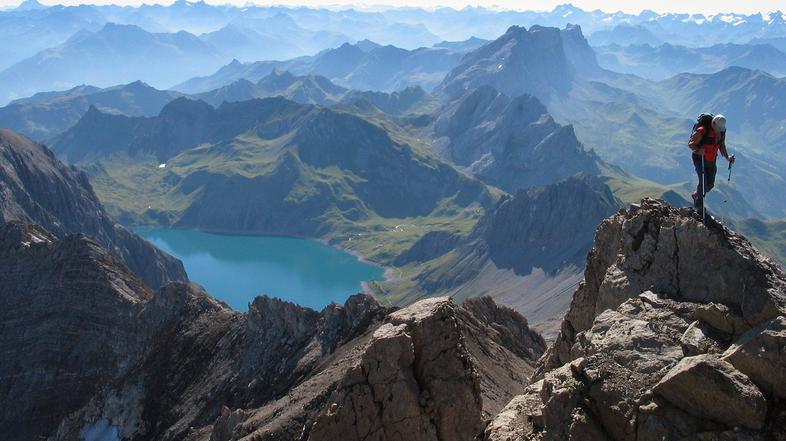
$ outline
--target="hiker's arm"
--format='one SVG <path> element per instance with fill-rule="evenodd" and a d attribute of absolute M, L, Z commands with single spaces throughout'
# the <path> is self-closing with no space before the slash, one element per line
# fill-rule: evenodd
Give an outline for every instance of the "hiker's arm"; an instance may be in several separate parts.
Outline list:
<path fill-rule="evenodd" d="M 725 142 L 725 133 L 723 133 L 721 140 L 720 147 L 720 151 L 723 156 L 723 157 L 727 159 L 727 161 L 730 160 L 730 159 Z"/>
<path fill-rule="evenodd" d="M 704 153 L 700 150 L 704 150 L 700 147 L 700 143 L 703 137 L 703 133 L 699 130 L 696 130 L 692 135 L 688 145 L 693 152 L 697 154 L 701 154 Z"/>

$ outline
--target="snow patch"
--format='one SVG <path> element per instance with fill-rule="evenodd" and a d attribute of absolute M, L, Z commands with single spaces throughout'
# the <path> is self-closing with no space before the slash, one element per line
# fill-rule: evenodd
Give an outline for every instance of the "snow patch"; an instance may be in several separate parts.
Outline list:
<path fill-rule="evenodd" d="M 110 423 L 108 419 L 104 418 L 92 423 L 87 423 L 80 432 L 80 438 L 84 441 L 120 441 L 118 428 Z"/>
<path fill-rule="evenodd" d="M 164 169 L 166 167 L 166 163 L 162 163 L 158 165 L 159 170 L 160 169 Z"/>

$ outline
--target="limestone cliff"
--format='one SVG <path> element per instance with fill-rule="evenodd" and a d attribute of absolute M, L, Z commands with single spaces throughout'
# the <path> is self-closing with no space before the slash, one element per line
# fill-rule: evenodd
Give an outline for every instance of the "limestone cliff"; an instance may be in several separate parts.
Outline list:
<path fill-rule="evenodd" d="M 535 381 L 525 393 L 512 400 L 485 430 L 487 440 L 733 440 L 785 439 L 786 409 L 783 403 L 786 381 L 786 276 L 781 269 L 757 252 L 744 238 L 714 222 L 702 224 L 690 209 L 675 209 L 661 201 L 645 199 L 601 223 L 587 263 L 584 281 L 575 294 L 556 341 L 539 362 Z"/>

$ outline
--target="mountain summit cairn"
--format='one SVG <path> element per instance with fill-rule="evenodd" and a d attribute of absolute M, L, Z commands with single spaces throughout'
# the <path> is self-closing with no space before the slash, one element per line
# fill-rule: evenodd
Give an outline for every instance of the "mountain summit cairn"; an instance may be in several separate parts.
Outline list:
<path fill-rule="evenodd" d="M 783 400 L 786 393 L 786 274 L 769 259 L 758 253 L 746 239 L 719 224 L 703 225 L 689 209 L 675 209 L 662 200 L 644 199 L 604 221 L 598 228 L 593 249 L 589 253 L 584 281 L 580 286 L 561 325 L 560 335 L 538 364 L 533 381 L 524 394 L 515 397 L 486 429 L 486 440 L 677 440 L 785 439 L 786 409 Z"/>

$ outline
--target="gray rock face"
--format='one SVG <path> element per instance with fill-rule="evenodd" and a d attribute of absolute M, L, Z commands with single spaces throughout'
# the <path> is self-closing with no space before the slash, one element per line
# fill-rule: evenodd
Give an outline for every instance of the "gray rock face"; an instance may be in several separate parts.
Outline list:
<path fill-rule="evenodd" d="M 786 399 L 786 317 L 780 316 L 770 321 L 749 331 L 737 340 L 723 355 L 723 359 L 748 376 L 767 393 L 782 400 Z"/>
<path fill-rule="evenodd" d="M 39 226 L 12 222 L 0 226 L 0 316 L 0 393 L 3 410 L 0 416 L 0 430 L 6 439 L 35 439 L 52 434 L 62 416 L 81 407 L 91 395 L 97 392 L 101 383 L 124 372 L 130 364 L 137 362 L 147 329 L 135 318 L 154 294 L 143 282 L 96 242 L 83 236 L 67 236 L 60 241 Z"/>
<path fill-rule="evenodd" d="M 653 387 L 653 392 L 665 398 L 678 407 L 695 416 L 731 426 L 740 426 L 754 430 L 762 429 L 766 420 L 767 406 L 764 396 L 749 379 L 730 364 L 720 360 L 716 356 L 705 354 L 683 358 Z"/>
<path fill-rule="evenodd" d="M 576 137 L 572 127 L 558 125 L 548 113 L 544 105 L 534 96 L 524 95 L 511 98 L 487 85 L 465 93 L 446 105 L 433 125 L 433 133 L 436 139 L 437 150 L 447 159 L 482 180 L 512 193 L 525 188 L 553 183 L 580 173 L 599 174 L 598 159 L 593 152 L 585 150 Z"/>
<path fill-rule="evenodd" d="M 182 263 L 151 245 L 146 241 L 117 224 L 106 214 L 88 182 L 86 175 L 60 163 L 47 148 L 13 132 L 0 129 L 0 224 L 11 221 L 33 222 L 42 226 L 57 237 L 72 233 L 84 233 L 94 238 L 102 245 L 124 261 L 129 268 L 138 274 L 152 287 L 156 288 L 172 281 L 188 281 Z"/>
<path fill-rule="evenodd" d="M 478 299 L 461 306 L 446 298 L 429 299 L 393 312 L 364 294 L 350 297 L 344 305 L 331 305 L 319 312 L 269 297 L 257 297 L 247 313 L 236 313 L 195 286 L 173 283 L 155 292 L 96 242 L 79 234 L 59 239 L 37 226 L 11 222 L 0 230 L 0 299 L 4 306 L 0 315 L 0 354 L 0 390 L 5 411 L 0 418 L 0 429 L 10 441 L 33 439 L 78 440 L 87 426 L 115 429 L 121 439 L 199 440 L 270 439 L 473 439 L 515 393 L 523 391 L 536 362 L 546 348 L 542 338 L 528 328 L 522 316 L 487 299 Z"/>
<path fill-rule="evenodd" d="M 511 26 L 503 36 L 465 55 L 461 63 L 447 75 L 438 89 L 454 96 L 471 89 L 486 85 L 491 86 L 510 96 L 516 96 L 526 93 L 537 95 L 541 100 L 553 93 L 563 93 L 567 90 L 574 75 L 574 71 L 564 52 L 562 37 L 559 29 L 537 26 L 532 26 L 529 30 L 518 26 Z"/>
<path fill-rule="evenodd" d="M 782 370 L 781 322 L 786 308 L 786 277 L 780 268 L 756 252 L 746 240 L 718 224 L 701 224 L 689 210 L 677 210 L 660 201 L 646 199 L 601 223 L 589 258 L 584 283 L 580 286 L 564 319 L 558 339 L 539 362 L 534 383 L 491 422 L 485 434 L 487 440 L 594 440 L 733 439 L 782 439 L 783 403 L 779 397 L 778 369 Z"/>

